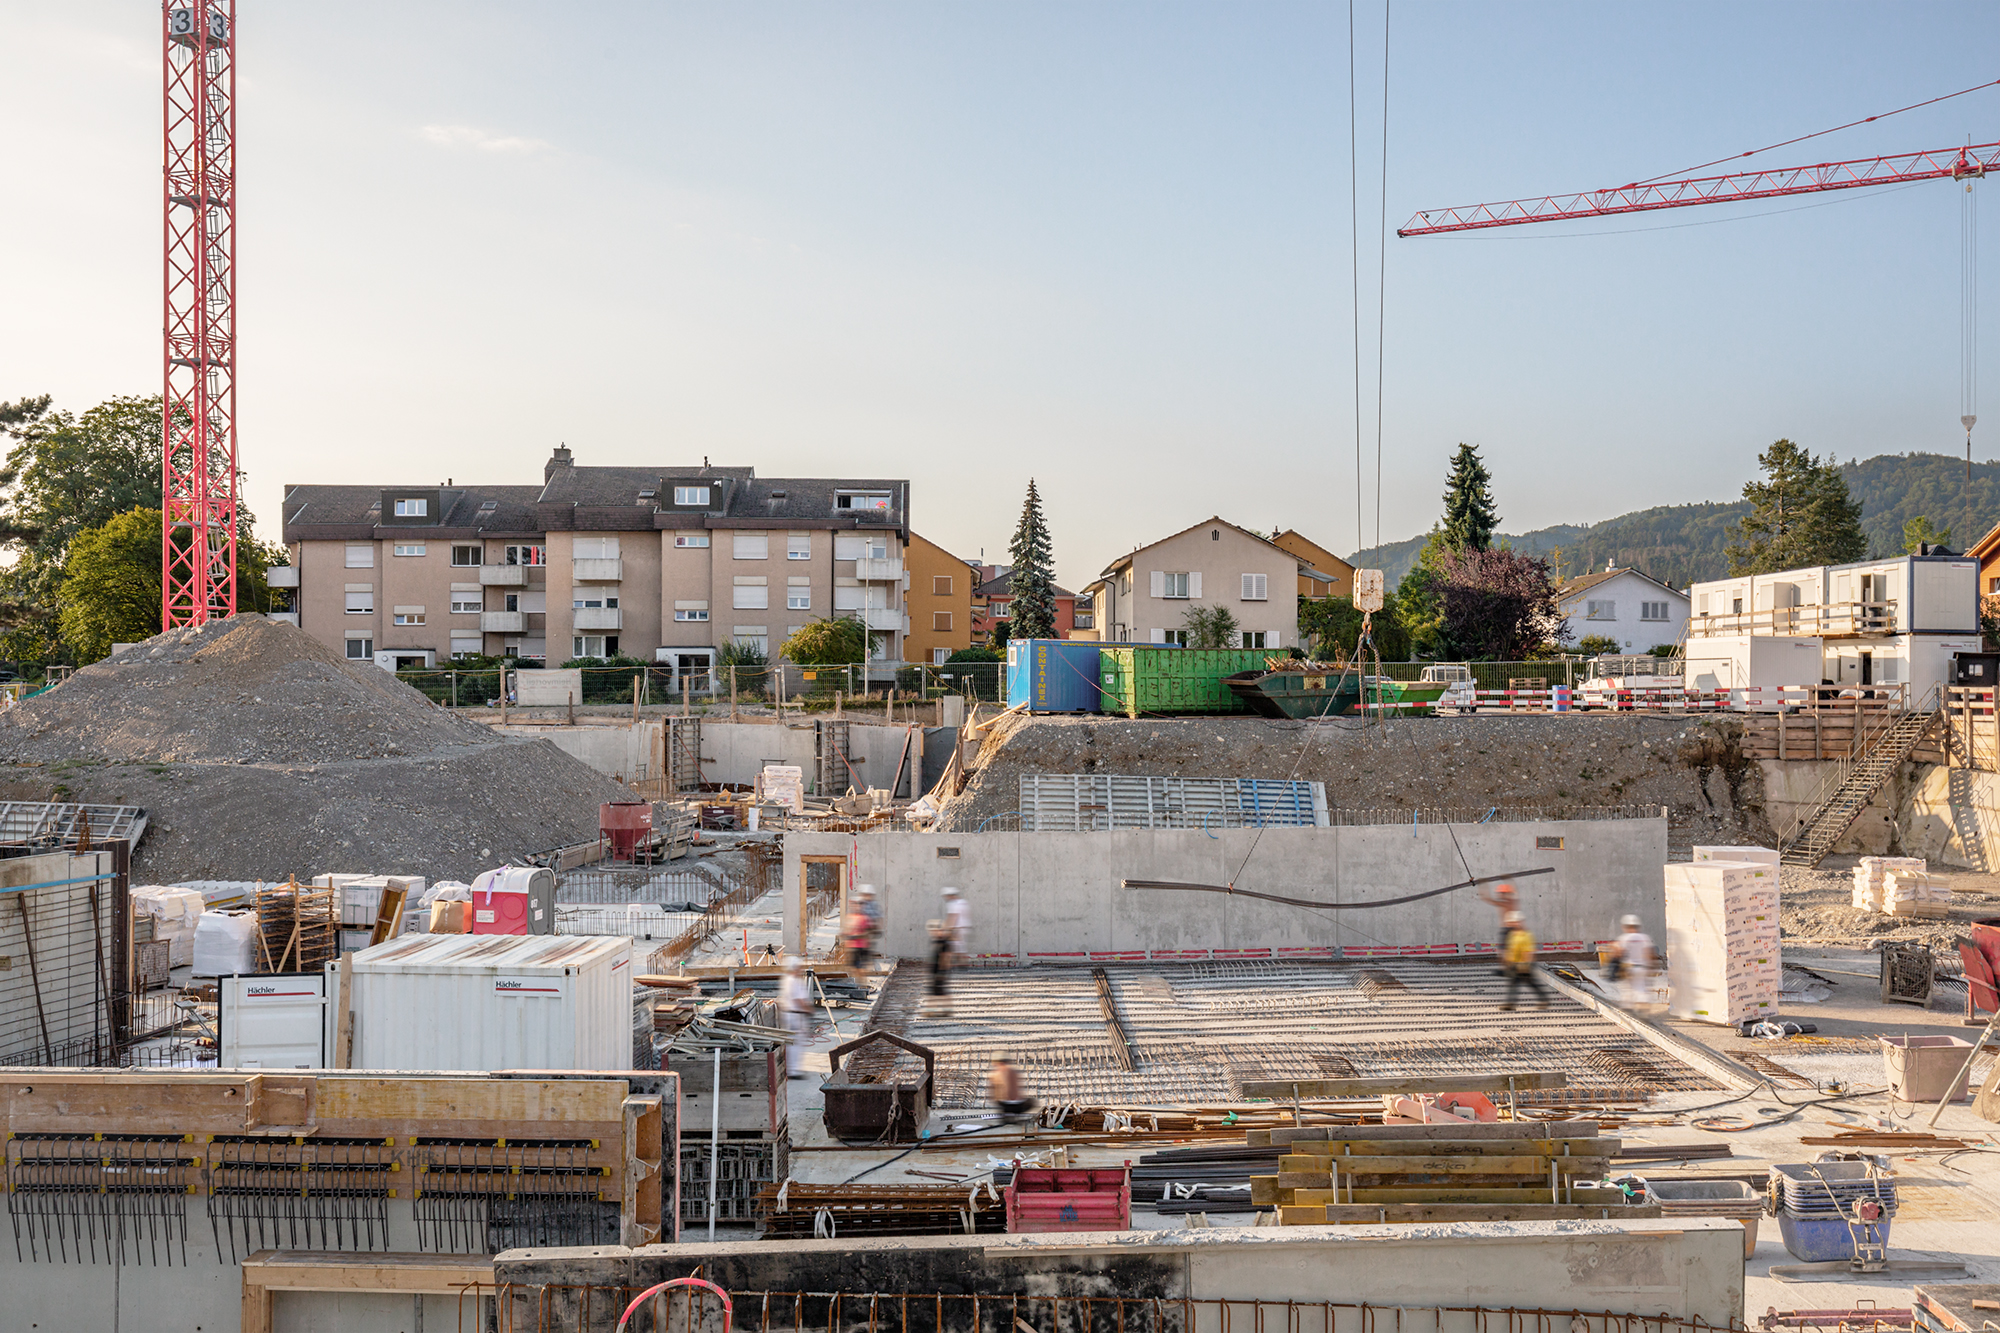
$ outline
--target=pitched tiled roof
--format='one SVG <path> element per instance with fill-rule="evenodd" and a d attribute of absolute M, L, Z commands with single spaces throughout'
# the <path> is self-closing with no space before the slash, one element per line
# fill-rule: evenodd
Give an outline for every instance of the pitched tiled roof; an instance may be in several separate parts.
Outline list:
<path fill-rule="evenodd" d="M 978 585 L 974 590 L 974 596 L 991 597 L 1011 597 L 1011 586 L 1013 575 L 1011 571 Z M 1055 585 L 1053 589 L 1055 597 L 1070 597 L 1075 595 L 1059 585 Z"/>
<path fill-rule="evenodd" d="M 1661 582 L 1640 570 L 1628 566 L 1581 576 L 1561 584 L 1557 590 L 1559 596 L 1565 599 L 1573 597 L 1616 577 L 1629 574 L 1642 579 L 1678 596 L 1685 597 L 1685 593 Z"/>
<path fill-rule="evenodd" d="M 282 507 L 285 541 L 320 535 L 331 529 L 374 528 L 380 517 L 379 507 L 384 490 L 402 489 L 397 487 L 340 485 L 295 485 L 287 490 Z M 531 534 L 540 530 L 535 508 L 539 488 L 530 486 L 448 487 L 410 487 L 418 491 L 442 491 L 445 509 L 429 527 Z"/>

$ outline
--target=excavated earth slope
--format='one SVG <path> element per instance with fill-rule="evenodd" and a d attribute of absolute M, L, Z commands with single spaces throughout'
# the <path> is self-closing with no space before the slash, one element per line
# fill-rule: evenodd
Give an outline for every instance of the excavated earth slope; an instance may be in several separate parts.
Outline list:
<path fill-rule="evenodd" d="M 145 806 L 151 822 L 134 861 L 137 882 L 170 882 L 186 878 L 273 879 L 331 871 L 369 871 L 464 879 L 504 859 L 595 837 L 599 801 L 631 798 L 628 790 L 543 741 L 512 740 L 453 715 L 373 665 L 352 665 L 291 624 L 245 614 L 198 629 L 165 633 L 79 672 L 56 689 L 0 714 L 0 798 L 73 800 Z"/>
<path fill-rule="evenodd" d="M 1741 757 L 1728 719 L 1639 714 L 1536 715 L 1416 718 L 1369 725 L 1346 719 L 1294 722 L 1236 716 L 1144 719 L 1012 715 L 1001 719 L 986 735 L 974 773 L 961 795 L 947 803 L 937 827 L 943 832 L 976 829 L 985 819 L 1019 809 L 1019 778 L 1025 773 L 1114 774 L 1307 780 L 1324 782 L 1330 806 L 1350 811 L 1452 808 L 1532 807 L 1556 814 L 1575 807 L 1650 804 L 1668 807 L 1670 845 L 1757 843 L 1769 846 L 1760 768 Z"/>

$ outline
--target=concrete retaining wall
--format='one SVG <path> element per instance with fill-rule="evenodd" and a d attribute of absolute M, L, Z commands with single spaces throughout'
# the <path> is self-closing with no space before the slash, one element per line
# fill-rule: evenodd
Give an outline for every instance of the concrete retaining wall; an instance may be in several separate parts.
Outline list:
<path fill-rule="evenodd" d="M 696 1271 L 739 1295 L 735 1327 L 759 1327 L 758 1292 L 846 1292 L 846 1310 L 867 1309 L 864 1292 L 978 1294 L 983 1300 L 1088 1296 L 1231 1303 L 1193 1306 L 1191 1333 L 1220 1333 L 1225 1308 L 1235 1328 L 1264 1327 L 1250 1302 L 1263 1302 L 1271 1320 L 1300 1333 L 1361 1333 L 1360 1311 L 1341 1311 L 1329 1322 L 1320 1302 L 1419 1309 L 1418 1326 L 1430 1331 L 1432 1307 L 1461 1307 L 1435 1324 L 1440 1333 L 1474 1328 L 1469 1306 L 1636 1314 L 1728 1326 L 1743 1316 L 1743 1241 L 1740 1223 L 1706 1218 L 1668 1221 L 1438 1224 L 1434 1226 L 1235 1228 L 1159 1233 L 1138 1232 L 801 1241 L 506 1252 L 495 1261 L 498 1281 L 517 1284 L 514 1327 L 534 1327 L 538 1301 L 547 1300 L 557 1328 L 609 1333 L 619 1314 L 618 1302 L 598 1301 L 603 1323 L 584 1319 L 571 1283 L 639 1288 Z M 970 1301 L 952 1300 L 947 1327 L 969 1328 Z M 1052 1327 L 1049 1305 L 1024 1303 L 1031 1327 Z M 791 1322 L 790 1303 L 771 1312 L 770 1323 Z M 1284 1302 L 1310 1303 L 1286 1315 Z"/>
<path fill-rule="evenodd" d="M 795 764 L 804 768 L 809 792 L 816 772 L 816 730 L 812 723 L 730 722 L 705 719 L 701 721 L 703 778 L 709 783 L 748 786 L 767 762 Z M 660 719 L 610 725 L 564 725 L 513 723 L 493 727 L 504 734 L 544 739 L 598 771 L 626 781 L 656 777 L 661 760 Z M 902 759 L 908 729 L 902 725 L 852 723 L 848 734 L 854 772 L 848 776 L 855 789 L 887 785 Z M 910 797 L 912 780 L 921 781 L 927 753 L 939 752 L 932 773 L 939 772 L 949 755 L 955 728 L 940 742 L 928 736 L 939 729 L 919 727 L 897 791 Z"/>
<path fill-rule="evenodd" d="M 1120 888 L 1124 877 L 1204 883 L 1331 903 L 1380 900 L 1438 888 L 1467 878 L 1547 866 L 1555 873 L 1525 877 L 1516 883 L 1531 928 L 1542 942 L 1609 940 L 1624 912 L 1637 913 L 1656 939 L 1664 935 L 1663 882 L 1667 825 L 1658 818 L 1505 824 L 1337 827 L 1198 830 L 1120 830 L 1084 833 L 828 834 L 791 833 L 786 836 L 786 940 L 796 939 L 802 856 L 852 857 L 852 882 L 876 885 L 884 910 L 883 952 L 911 958 L 929 952 L 924 922 L 941 914 L 939 890 L 949 884 L 965 893 L 972 915 L 972 953 L 1021 959 L 1098 952 L 1403 946 L 1486 942 L 1497 937 L 1497 915 L 1469 889 L 1390 907 L 1322 912 L 1221 894 Z M 1537 850 L 1537 840 L 1561 838 L 1561 850 Z"/>
<path fill-rule="evenodd" d="M 1920 856 L 1941 865 L 1988 871 L 2000 864 L 2000 775 L 1935 764 L 1905 763 L 1871 800 L 1833 850 L 1844 853 Z M 1821 785 L 1836 768 L 1833 763 L 1805 761 L 1759 761 L 1764 773 L 1766 814 L 1773 829 L 1783 832 L 1805 811 Z"/>

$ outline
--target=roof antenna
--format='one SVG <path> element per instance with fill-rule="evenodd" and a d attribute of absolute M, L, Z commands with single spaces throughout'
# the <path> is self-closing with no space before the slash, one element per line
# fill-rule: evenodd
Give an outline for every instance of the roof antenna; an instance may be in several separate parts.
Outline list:
<path fill-rule="evenodd" d="M 709 456 L 705 455 L 703 464 L 704 470 L 707 470 L 710 466 Z"/>

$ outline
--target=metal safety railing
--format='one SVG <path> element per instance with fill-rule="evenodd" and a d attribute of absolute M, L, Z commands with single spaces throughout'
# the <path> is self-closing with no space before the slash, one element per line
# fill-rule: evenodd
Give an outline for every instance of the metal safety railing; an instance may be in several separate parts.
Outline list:
<path fill-rule="evenodd" d="M 1320 1301 L 1189 1299 L 1165 1295 L 1147 1296 L 852 1291 L 730 1291 L 727 1312 L 720 1297 L 701 1287 L 681 1285 L 649 1295 L 645 1286 L 517 1283 L 502 1280 L 493 1290 L 472 1292 L 460 1305 L 459 1329 L 493 1328 L 500 1333 L 610 1333 L 622 1326 L 631 1333 L 940 1333 L 1279 1333 L 1736 1333 L 1748 1327 L 1740 1322 L 1713 1322 L 1694 1317 L 1539 1307 L 1385 1305 Z"/>

